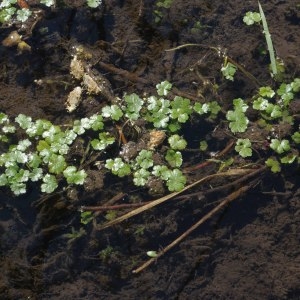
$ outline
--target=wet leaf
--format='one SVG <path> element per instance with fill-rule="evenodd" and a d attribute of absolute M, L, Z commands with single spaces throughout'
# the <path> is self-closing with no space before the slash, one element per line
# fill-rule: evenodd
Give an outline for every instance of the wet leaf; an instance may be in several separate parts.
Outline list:
<path fill-rule="evenodd" d="M 84 183 L 85 179 L 87 176 L 86 172 L 83 170 L 81 170 L 77 171 L 77 168 L 74 166 L 68 166 L 63 172 L 63 174 L 66 179 L 68 183 L 68 184 L 72 184 L 81 185 Z"/>
<path fill-rule="evenodd" d="M 167 186 L 169 190 L 169 191 L 173 192 L 174 191 L 179 191 L 183 189 L 186 183 L 186 179 L 185 177 L 179 169 L 174 169 L 169 172 L 169 177 L 167 181 Z"/>
<path fill-rule="evenodd" d="M 271 141 L 270 148 L 277 152 L 279 154 L 281 154 L 285 152 L 290 150 L 290 146 L 289 141 L 285 139 L 280 141 L 281 140 L 276 139 L 272 139 Z"/>
<path fill-rule="evenodd" d="M 153 166 L 153 164 L 152 151 L 147 150 L 143 149 L 144 150 L 141 150 L 135 160 L 138 166 L 144 169 L 147 169 Z"/>
<path fill-rule="evenodd" d="M 49 170 L 51 173 L 58 174 L 62 173 L 63 171 L 67 166 L 67 164 L 64 157 L 61 155 L 52 154 L 49 159 L 49 163 L 48 164 Z"/>
<path fill-rule="evenodd" d="M 156 85 L 157 92 L 159 96 L 166 96 L 171 89 L 172 88 L 172 84 L 171 83 L 167 81 L 165 81 L 161 82 L 162 83 Z"/>
<path fill-rule="evenodd" d="M 265 162 L 267 166 L 271 168 L 271 170 L 273 173 L 277 173 L 281 171 L 280 163 L 275 159 L 270 158 Z"/>
<path fill-rule="evenodd" d="M 171 149 L 172 150 L 168 150 L 166 155 L 165 158 L 168 162 L 171 167 L 176 168 L 174 167 L 179 167 L 181 166 L 183 161 L 181 152 L 177 151 L 175 151 Z"/>
<path fill-rule="evenodd" d="M 250 139 L 246 138 L 248 139 L 238 139 L 236 143 L 235 149 L 243 158 L 252 156 L 251 142 Z"/>
<path fill-rule="evenodd" d="M 102 108 L 102 116 L 106 118 L 110 118 L 116 121 L 118 121 L 123 115 L 123 113 L 121 109 L 116 105 L 114 104 L 110 106 L 106 106 Z"/>
<path fill-rule="evenodd" d="M 177 134 L 176 134 L 174 135 L 173 135 L 168 138 L 168 142 L 169 142 L 171 148 L 175 150 L 182 150 L 186 148 L 187 144 L 186 140 L 182 138 Z"/>
<path fill-rule="evenodd" d="M 52 193 L 58 186 L 57 180 L 56 180 L 55 176 L 48 174 L 46 174 L 43 178 L 43 184 L 41 186 L 41 191 L 47 193 Z"/>
<path fill-rule="evenodd" d="M 151 173 L 147 170 L 143 168 L 141 169 L 140 169 L 135 172 L 134 171 L 134 176 L 133 181 L 136 186 L 145 186 L 148 181 L 149 178 Z"/>

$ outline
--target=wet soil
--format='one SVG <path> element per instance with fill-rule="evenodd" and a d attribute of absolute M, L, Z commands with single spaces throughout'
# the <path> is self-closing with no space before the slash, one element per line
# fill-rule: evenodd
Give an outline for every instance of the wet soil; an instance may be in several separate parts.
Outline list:
<path fill-rule="evenodd" d="M 1 299 L 300 299 L 300 176 L 296 169 L 288 169 L 280 175 L 267 173 L 259 179 L 254 187 L 196 230 L 180 244 L 144 271 L 135 275 L 132 270 L 147 260 L 146 252 L 163 248 L 186 230 L 212 208 L 225 195 L 213 194 L 208 197 L 192 196 L 184 201 L 172 201 L 129 220 L 121 225 L 97 232 L 91 223 L 82 228 L 78 211 L 81 205 L 101 205 L 120 192 L 125 193 L 124 201 L 136 202 L 151 199 L 147 191 L 139 190 L 129 182 L 100 172 L 90 166 L 88 183 L 83 191 L 62 191 L 49 196 L 40 195 L 38 189 L 33 185 L 25 196 L 13 197 L 8 191 L 0 190 L 0 289 Z M 209 47 L 220 47 L 227 50 L 228 55 L 248 70 L 262 84 L 269 84 L 268 55 L 259 53 L 265 46 L 264 38 L 258 27 L 246 27 L 241 18 L 248 10 L 257 11 L 257 1 L 210 1 L 174 0 L 170 9 L 164 10 L 160 22 L 155 22 L 155 1 L 138 1 L 104 0 L 101 9 L 91 10 L 81 7 L 82 1 L 65 1 L 66 7 L 55 10 L 47 10 L 33 27 L 20 29 L 32 51 L 19 53 L 16 48 L 0 46 L 0 110 L 13 117 L 21 113 L 37 118 L 45 118 L 57 124 L 67 124 L 72 120 L 97 113 L 109 100 L 105 95 L 87 97 L 72 114 L 66 112 L 65 101 L 76 83 L 68 72 L 73 49 L 78 44 L 84 45 L 92 55 L 89 62 L 92 68 L 109 82 L 114 95 L 121 96 L 124 92 L 141 94 L 154 92 L 156 83 L 168 79 L 179 90 L 194 99 L 205 101 L 217 99 L 225 111 L 236 97 L 249 98 L 257 87 L 256 82 L 239 73 L 233 83 L 224 80 L 219 72 L 222 61 Z M 277 54 L 285 63 L 290 77 L 300 77 L 299 36 L 300 9 L 295 0 L 281 1 L 262 1 Z M 213 124 L 196 121 L 186 129 L 194 133 L 190 138 L 190 144 L 210 136 L 206 136 L 213 128 Z M 216 141 L 212 146 L 214 151 L 221 150 L 228 141 L 225 134 L 216 132 Z M 191 182 L 214 171 L 206 168 L 191 175 Z M 180 50 L 167 52 L 165 50 L 188 43 L 200 44 L 205 46 L 186 47 Z M 186 162 L 194 163 L 202 157 L 186 154 Z M 4 39 L 12 29 L 1 27 L 0 40 Z M 67 234 L 73 229 L 79 233 L 75 238 Z M 42 79 L 46 84 L 38 85 L 33 81 Z M 77 144 L 73 151 L 85 151 Z M 219 84 L 218 92 L 212 89 L 213 84 Z M 97 221 L 104 221 L 100 214 Z M 203 26 L 195 26 L 198 21 Z"/>

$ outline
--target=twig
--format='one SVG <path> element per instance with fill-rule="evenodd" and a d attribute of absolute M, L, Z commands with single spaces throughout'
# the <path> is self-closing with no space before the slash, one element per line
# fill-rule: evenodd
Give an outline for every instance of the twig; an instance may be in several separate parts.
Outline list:
<path fill-rule="evenodd" d="M 117 210 L 125 208 L 130 208 L 139 207 L 149 203 L 153 201 L 147 201 L 149 202 L 133 203 L 128 203 L 113 205 L 95 206 L 82 206 L 81 205 L 80 210 L 85 211 L 102 211 L 113 210 Z"/>
<path fill-rule="evenodd" d="M 209 160 L 206 161 L 201 163 L 190 167 L 188 167 L 184 169 L 184 173 L 186 173 L 200 169 L 207 166 L 213 162 L 211 160 L 207 161 Z M 235 143 L 234 140 L 231 140 L 222 151 L 221 151 L 214 156 L 214 158 L 219 158 L 228 153 L 234 144 Z"/>
<path fill-rule="evenodd" d="M 252 185 L 248 185 L 243 187 L 227 196 L 223 201 L 208 213 L 181 235 L 171 243 L 158 253 L 156 257 L 150 259 L 132 272 L 136 274 L 140 272 L 146 268 L 154 262 L 160 257 L 179 243 L 202 224 L 207 220 L 211 218 L 213 215 L 219 211 L 225 206 L 231 202 L 236 199 L 244 193 L 249 189 L 250 189 Z"/>
<path fill-rule="evenodd" d="M 122 76 L 126 78 L 130 81 L 144 83 L 142 84 L 147 84 L 150 83 L 146 80 L 140 77 L 139 77 L 135 74 L 123 69 L 118 68 L 111 64 L 107 64 L 103 62 L 99 61 L 97 64 L 102 68 L 108 71 Z"/>
<path fill-rule="evenodd" d="M 225 51 L 222 51 L 222 49 L 218 47 L 215 47 L 203 44 L 192 43 L 188 43 L 172 48 L 164 50 L 167 52 L 172 51 L 173 51 L 188 47 L 200 47 L 208 49 L 211 49 L 217 52 L 219 55 L 220 57 L 221 53 L 223 56 Z"/>
<path fill-rule="evenodd" d="M 197 196 L 206 197 L 211 194 L 220 193 L 225 190 L 228 190 L 229 188 L 236 187 L 243 182 L 244 182 L 255 176 L 260 173 L 264 172 L 264 171 L 268 168 L 264 166 L 256 170 L 251 173 L 244 176 L 234 181 L 224 185 L 216 187 L 206 191 L 200 191 L 176 197 L 175 200 L 185 200 L 185 199 Z"/>
<path fill-rule="evenodd" d="M 102 230 L 111 226 L 121 223 L 121 222 L 152 208 L 158 205 L 163 203 L 172 198 L 197 185 L 205 182 L 217 177 L 232 176 L 237 176 L 235 175 L 241 176 L 245 174 L 249 173 L 249 169 L 233 169 L 222 173 L 218 173 L 211 175 L 205 177 L 187 186 L 179 192 L 175 192 L 163 197 L 156 200 L 152 201 L 148 204 L 142 206 L 126 214 L 104 224 L 99 226 L 96 226 L 96 230 Z M 252 171 L 251 169 L 250 172 Z"/>
<path fill-rule="evenodd" d="M 223 49 L 219 47 L 215 47 L 202 44 L 197 44 L 189 43 L 191 44 L 187 44 L 181 45 L 177 47 L 165 50 L 166 51 L 173 51 L 181 49 L 187 47 L 200 47 L 213 50 L 216 51 L 219 57 L 224 57 L 233 64 L 243 73 L 250 79 L 254 82 L 254 83 L 258 88 L 260 85 L 260 84 L 257 79 L 242 66 L 226 55 L 226 50 Z"/>

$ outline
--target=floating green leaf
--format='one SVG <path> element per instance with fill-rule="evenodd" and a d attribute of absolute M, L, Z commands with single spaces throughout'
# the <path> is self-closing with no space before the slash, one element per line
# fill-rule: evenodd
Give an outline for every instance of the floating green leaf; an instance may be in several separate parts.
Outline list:
<path fill-rule="evenodd" d="M 177 134 L 174 134 L 168 138 L 168 142 L 169 142 L 171 148 L 175 150 L 182 150 L 186 148 L 187 144 L 186 140 L 182 138 Z"/>
<path fill-rule="evenodd" d="M 111 170 L 113 174 L 120 176 L 118 177 L 123 177 L 130 174 L 131 172 L 131 170 L 130 165 L 124 162 L 123 162 L 121 158 L 118 157 L 114 159 L 107 159 L 106 162 L 105 167 L 110 170 Z"/>
<path fill-rule="evenodd" d="M 240 132 L 245 132 L 247 128 L 249 121 L 245 114 L 246 110 L 248 109 L 248 105 L 240 98 L 238 98 L 233 100 L 234 111 L 230 110 L 227 112 L 226 117 L 229 122 L 230 120 L 229 127 L 233 133 Z"/>
<path fill-rule="evenodd" d="M 144 102 L 137 94 L 133 93 L 133 94 L 123 96 L 126 103 L 126 117 L 127 117 L 132 120 L 137 120 L 140 116 L 140 111 L 144 103 Z"/>
<path fill-rule="evenodd" d="M 210 102 L 209 103 L 209 109 L 211 113 L 211 114 L 216 115 L 221 111 L 221 108 L 217 101 L 212 101 Z"/>
<path fill-rule="evenodd" d="M 10 188 L 13 193 L 18 196 L 19 195 L 26 193 L 26 184 L 22 182 L 11 182 L 10 184 Z"/>
<path fill-rule="evenodd" d="M 20 140 L 17 146 L 17 150 L 21 151 L 25 151 L 30 145 L 32 145 L 31 141 L 27 140 L 29 139 L 23 139 L 25 140 Z"/>
<path fill-rule="evenodd" d="M 54 174 L 59 174 L 63 172 L 63 171 L 67 166 L 67 164 L 64 157 L 62 155 L 52 154 L 49 158 L 49 164 L 48 162 L 49 171 Z"/>
<path fill-rule="evenodd" d="M 165 81 L 161 82 L 162 83 L 156 85 L 157 92 L 159 96 L 166 96 L 168 94 L 172 87 L 172 84 L 171 83 L 167 81 Z"/>
<path fill-rule="evenodd" d="M 262 97 L 266 97 L 271 98 L 275 96 L 275 92 L 274 91 L 271 87 L 267 86 L 264 86 L 259 88 L 259 93 Z"/>
<path fill-rule="evenodd" d="M 91 141 L 91 146 L 92 144 L 93 149 L 98 150 L 103 150 L 107 148 L 107 147 L 115 142 L 115 138 L 111 136 L 108 132 L 103 132 L 99 134 L 99 139 L 95 139 Z"/>
<path fill-rule="evenodd" d="M 261 21 L 261 17 L 260 13 L 256 12 L 254 12 L 248 11 L 243 18 L 243 22 L 248 25 L 253 25 L 255 23 L 259 23 Z"/>
<path fill-rule="evenodd" d="M 291 85 L 293 92 L 298 93 L 296 92 L 300 92 L 300 78 L 296 78 L 292 81 L 294 82 L 291 82 Z"/>
<path fill-rule="evenodd" d="M 208 103 L 203 103 L 203 104 L 198 102 L 194 104 L 193 108 L 195 111 L 196 112 L 201 115 L 209 112 L 210 111 L 210 107 Z"/>
<path fill-rule="evenodd" d="M 159 177 L 166 181 L 169 177 L 169 171 L 170 171 L 166 165 L 155 165 L 153 168 L 152 173 L 154 176 Z"/>
<path fill-rule="evenodd" d="M 133 173 L 135 174 L 132 175 L 134 176 L 133 181 L 136 186 L 145 186 L 148 181 L 149 177 L 152 174 L 149 171 L 143 168 L 142 168 Z"/>
<path fill-rule="evenodd" d="M 1 174 L 0 177 L 0 186 L 4 186 L 8 184 L 8 180 L 6 174 Z"/>
<path fill-rule="evenodd" d="M 83 184 L 87 176 L 86 172 L 83 170 L 81 170 L 77 171 L 77 168 L 74 166 L 68 166 L 63 172 L 63 174 L 66 179 L 68 183 L 68 184 L 72 184 L 81 185 Z"/>
<path fill-rule="evenodd" d="M 19 114 L 15 119 L 15 121 L 19 124 L 22 129 L 27 129 L 31 127 L 32 123 L 32 118 L 27 116 L 23 114 Z"/>
<path fill-rule="evenodd" d="M 16 131 L 16 127 L 12 125 L 8 125 L 10 124 L 3 126 L 2 128 L 2 132 L 6 134 L 9 133 L 14 133 Z"/>
<path fill-rule="evenodd" d="M 181 152 L 172 150 L 173 149 L 169 149 L 166 154 L 165 158 L 168 162 L 171 167 L 176 168 L 174 167 L 179 167 L 181 166 L 183 161 Z"/>
<path fill-rule="evenodd" d="M 285 156 L 280 159 L 281 163 L 286 164 L 292 164 L 295 160 L 297 157 L 297 156 L 293 154 L 288 154 L 290 155 Z"/>
<path fill-rule="evenodd" d="M 189 99 L 177 96 L 176 95 L 174 99 L 171 103 L 171 118 L 174 119 L 178 120 L 178 122 L 183 123 L 184 123 L 188 120 L 190 115 L 192 112 L 192 108 L 190 104 L 190 100 Z"/>
<path fill-rule="evenodd" d="M 9 119 L 7 115 L 5 113 L 1 112 L 0 113 L 0 124 L 6 124 L 4 123 L 8 124 L 9 123 Z"/>
<path fill-rule="evenodd" d="M 237 98 L 233 100 L 233 105 L 235 110 L 239 110 L 243 112 L 246 112 L 248 108 L 248 106 L 243 99 L 239 98 Z"/>
<path fill-rule="evenodd" d="M 58 186 L 58 184 L 55 176 L 54 175 L 46 174 L 43 178 L 43 184 L 41 184 L 41 191 L 47 193 L 52 193 Z"/>
<path fill-rule="evenodd" d="M 22 8 L 22 9 L 17 10 L 17 20 L 23 22 L 24 22 L 31 16 L 32 12 L 31 10 L 30 12 L 30 10 L 26 8 Z"/>
<path fill-rule="evenodd" d="M 262 97 L 258 97 L 257 99 L 253 101 L 253 108 L 257 110 L 264 111 L 268 108 L 269 104 L 268 100 Z"/>
<path fill-rule="evenodd" d="M 247 117 L 245 115 L 241 110 L 237 110 L 233 111 L 229 110 L 226 115 L 227 120 L 231 122 L 229 122 L 229 127 L 233 133 L 241 132 L 245 132 L 247 128 L 249 121 Z"/>
<path fill-rule="evenodd" d="M 144 169 L 147 169 L 153 166 L 153 164 L 152 151 L 147 150 L 143 149 L 144 150 L 141 150 L 135 160 L 138 166 Z"/>
<path fill-rule="evenodd" d="M 48 7 L 49 7 L 55 4 L 54 0 L 41 0 L 40 3 L 46 5 Z"/>
<path fill-rule="evenodd" d="M 271 168 L 271 170 L 273 173 L 277 173 L 281 171 L 280 163 L 275 159 L 271 158 L 270 158 L 265 162 L 267 166 Z"/>
<path fill-rule="evenodd" d="M 298 131 L 296 132 L 292 135 L 292 138 L 293 140 L 296 144 L 300 144 L 300 132 Z"/>
<path fill-rule="evenodd" d="M 229 80 L 232 81 L 234 80 L 234 76 L 236 72 L 237 69 L 235 65 L 229 62 L 224 62 L 226 63 L 222 66 L 221 71 L 224 77 Z"/>
<path fill-rule="evenodd" d="M 95 131 L 102 130 L 104 127 L 103 119 L 102 115 L 98 114 L 95 114 L 90 117 L 90 124 L 91 128 Z"/>
<path fill-rule="evenodd" d="M 168 190 L 172 192 L 175 191 L 179 191 L 183 189 L 186 183 L 186 178 L 179 169 L 175 169 L 170 171 L 169 172 L 169 177 L 166 184 L 167 184 Z"/>
<path fill-rule="evenodd" d="M 87 5 L 92 8 L 96 8 L 102 4 L 102 0 L 87 0 Z"/>
<path fill-rule="evenodd" d="M 40 180 L 43 176 L 43 172 L 42 168 L 36 168 L 34 169 L 33 169 L 29 175 L 30 180 L 34 182 Z"/>
<path fill-rule="evenodd" d="M 204 140 L 205 141 L 200 141 L 200 145 L 199 146 L 200 150 L 204 152 L 205 151 L 208 149 L 208 145 L 206 141 Z"/>
<path fill-rule="evenodd" d="M 272 139 L 271 141 L 270 148 L 277 152 L 279 154 L 281 154 L 290 150 L 290 146 L 289 141 L 285 139 L 281 140 L 276 139 Z"/>
<path fill-rule="evenodd" d="M 120 120 L 120 119 L 123 115 L 123 113 L 121 109 L 116 105 L 114 104 L 110 106 L 106 106 L 102 108 L 102 116 L 106 118 L 110 118 L 116 121 Z"/>
<path fill-rule="evenodd" d="M 42 162 L 42 160 L 38 154 L 36 153 L 30 153 L 28 156 L 28 166 L 33 169 L 35 169 L 39 167 Z"/>
<path fill-rule="evenodd" d="M 251 142 L 250 139 L 246 138 L 247 139 L 238 139 L 236 143 L 235 149 L 243 158 L 252 156 Z"/>

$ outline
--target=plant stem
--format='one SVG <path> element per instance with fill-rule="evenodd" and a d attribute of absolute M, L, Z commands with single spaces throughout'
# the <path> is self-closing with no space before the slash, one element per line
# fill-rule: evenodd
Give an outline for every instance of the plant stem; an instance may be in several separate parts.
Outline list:
<path fill-rule="evenodd" d="M 258 0 L 258 4 L 262 22 L 264 30 L 264 33 L 267 44 L 267 48 L 268 48 L 271 65 L 272 72 L 273 76 L 276 76 L 277 74 L 277 69 L 274 51 L 273 45 L 267 22 L 265 16 L 264 12 L 259 1 Z"/>

